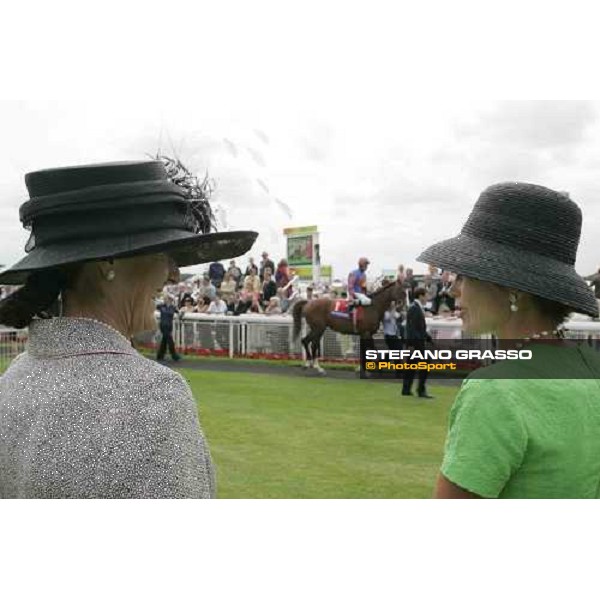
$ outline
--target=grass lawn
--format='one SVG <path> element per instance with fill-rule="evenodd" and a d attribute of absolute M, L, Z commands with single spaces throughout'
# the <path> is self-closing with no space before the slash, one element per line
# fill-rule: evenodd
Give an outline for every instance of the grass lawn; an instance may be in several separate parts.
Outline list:
<path fill-rule="evenodd" d="M 431 496 L 442 455 L 448 412 L 458 387 L 428 386 L 436 400 L 423 401 L 400 396 L 400 384 L 359 380 L 346 381 L 244 373 L 224 373 L 181 369 L 181 373 L 189 382 L 198 401 L 202 424 L 217 468 L 219 498 L 427 498 Z"/>

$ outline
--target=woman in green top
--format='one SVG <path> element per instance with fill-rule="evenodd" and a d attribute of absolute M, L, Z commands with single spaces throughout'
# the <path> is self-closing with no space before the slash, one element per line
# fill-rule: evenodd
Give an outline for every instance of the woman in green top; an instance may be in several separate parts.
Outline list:
<path fill-rule="evenodd" d="M 574 268 L 581 227 L 581 210 L 567 195 L 541 186 L 521 183 L 505 183 L 489 187 L 481 194 L 459 236 L 431 246 L 417 259 L 459 274 L 451 292 L 460 299 L 464 330 L 472 334 L 495 333 L 500 340 L 519 340 L 533 355 L 530 361 L 502 361 L 478 371 L 464 382 L 450 414 L 449 430 L 436 492 L 437 498 L 600 498 L 600 354 L 587 346 L 562 341 L 558 328 L 572 311 L 598 316 L 598 307 L 593 293 Z"/>

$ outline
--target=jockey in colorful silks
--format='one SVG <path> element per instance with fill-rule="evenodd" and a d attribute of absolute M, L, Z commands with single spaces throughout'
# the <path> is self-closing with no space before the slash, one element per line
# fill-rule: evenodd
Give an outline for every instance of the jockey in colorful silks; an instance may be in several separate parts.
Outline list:
<path fill-rule="evenodd" d="M 367 289 L 366 288 L 366 271 L 370 262 L 366 257 L 361 257 L 358 262 L 358 268 L 351 272 L 348 277 L 348 297 L 351 305 L 361 305 L 366 306 L 371 305 L 372 301 L 366 294 Z"/>

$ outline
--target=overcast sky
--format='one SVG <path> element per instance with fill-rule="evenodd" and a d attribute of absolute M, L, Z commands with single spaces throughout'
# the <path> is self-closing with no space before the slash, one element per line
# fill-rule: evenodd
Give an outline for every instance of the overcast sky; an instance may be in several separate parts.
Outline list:
<path fill-rule="evenodd" d="M 293 27 L 272 28 L 266 20 L 247 28 L 244 13 L 222 30 L 215 26 L 219 15 L 212 14 L 211 27 L 199 27 L 200 13 L 190 25 L 179 16 L 177 32 L 164 27 L 164 15 L 157 13 L 142 27 L 128 29 L 126 21 L 111 20 L 103 11 L 89 17 L 89 28 L 72 28 L 67 22 L 49 32 L 42 15 L 28 28 L 33 47 L 23 47 L 16 63 L 13 59 L 6 76 L 14 85 L 4 87 L 0 99 L 0 165 L 0 263 L 9 264 L 21 258 L 27 237 L 18 220 L 18 206 L 28 198 L 23 179 L 25 172 L 44 168 L 104 161 L 143 159 L 159 149 L 177 156 L 200 175 L 207 171 L 218 182 L 214 202 L 223 208 L 227 228 L 255 229 L 261 234 L 251 254 L 258 259 L 265 249 L 276 259 L 285 255 L 283 227 L 317 225 L 321 234 L 321 262 L 333 265 L 335 277 L 345 277 L 361 254 L 370 257 L 372 275 L 401 264 L 424 270 L 414 259 L 425 246 L 458 233 L 479 193 L 489 184 L 511 180 L 533 182 L 569 192 L 583 210 L 584 223 L 577 267 L 585 275 L 600 266 L 600 176 L 600 102 L 573 100 L 450 100 L 426 82 L 428 56 L 421 67 L 399 61 L 392 30 L 375 10 L 371 16 L 348 10 L 346 27 L 332 35 L 327 15 L 310 22 L 310 44 L 307 40 L 308 22 L 299 16 Z M 434 58 L 441 69 L 434 84 L 445 86 L 444 55 Z M 365 20 L 376 22 L 378 29 L 368 28 Z M 79 50 L 92 39 L 85 54 Z M 409 82 L 423 85 L 407 90 Z"/>

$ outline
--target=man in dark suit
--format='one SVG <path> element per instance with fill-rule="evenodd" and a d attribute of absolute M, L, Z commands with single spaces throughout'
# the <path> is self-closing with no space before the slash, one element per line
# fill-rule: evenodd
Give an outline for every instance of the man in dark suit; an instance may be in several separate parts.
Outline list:
<path fill-rule="evenodd" d="M 405 329 L 405 341 L 407 349 L 414 350 L 424 351 L 426 342 L 432 342 L 431 336 L 427 333 L 424 309 L 427 292 L 425 288 L 421 287 L 417 287 L 414 291 L 414 300 L 407 313 Z M 402 396 L 413 396 L 411 389 L 415 374 L 415 370 L 408 370 L 404 372 Z M 427 376 L 427 371 L 419 370 L 417 391 L 419 398 L 434 398 L 426 392 L 425 384 Z"/>
<path fill-rule="evenodd" d="M 181 358 L 176 351 L 175 344 L 173 338 L 173 323 L 175 315 L 180 312 L 174 304 L 171 296 L 167 295 L 164 302 L 156 307 L 160 314 L 160 329 L 162 336 L 161 342 L 157 354 L 157 361 L 163 361 L 168 346 L 168 348 L 173 360 L 177 361 Z"/>

